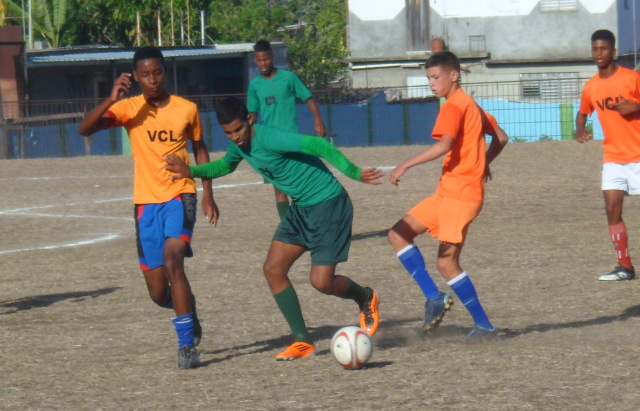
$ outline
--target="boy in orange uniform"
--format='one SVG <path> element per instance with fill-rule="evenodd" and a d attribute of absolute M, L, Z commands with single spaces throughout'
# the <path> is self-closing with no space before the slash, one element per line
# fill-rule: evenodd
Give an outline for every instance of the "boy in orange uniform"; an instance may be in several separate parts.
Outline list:
<path fill-rule="evenodd" d="M 124 73 L 115 81 L 110 96 L 85 116 L 79 127 L 79 134 L 87 136 L 99 130 L 120 126 L 125 127 L 129 134 L 134 162 L 134 213 L 139 261 L 151 299 L 161 307 L 175 310 L 176 317 L 172 319 L 178 338 L 178 367 L 184 369 L 193 368 L 199 365 L 199 355 L 195 347 L 200 341 L 202 330 L 196 313 L 195 300 L 184 269 L 184 257 L 193 255 L 189 245 L 195 223 L 197 199 L 195 181 L 187 179 L 176 181 L 169 180 L 170 173 L 164 169 L 162 156 L 168 153 L 174 153 L 188 163 L 187 141 L 191 139 L 194 156 L 198 164 L 209 163 L 209 153 L 201 137 L 202 129 L 196 104 L 179 97 L 167 94 L 164 88 L 164 59 L 160 50 L 154 47 L 143 47 L 135 52 L 133 59 L 133 77 L 140 85 L 142 94 L 130 98 L 122 99 L 131 87 L 132 74 Z M 219 211 L 213 199 L 211 180 L 203 180 L 203 210 L 209 224 L 216 225 Z"/>
<path fill-rule="evenodd" d="M 425 333 L 435 330 L 453 303 L 451 295 L 440 291 L 426 270 L 424 258 L 414 243 L 415 237 L 427 231 L 439 241 L 437 268 L 472 316 L 475 326 L 469 334 L 469 339 L 476 340 L 495 337 L 497 333 L 495 326 L 490 322 L 478 299 L 474 286 L 466 272 L 460 267 L 459 259 L 469 225 L 481 213 L 484 197 L 484 180 L 490 178 L 489 164 L 502 150 L 509 139 L 493 117 L 484 112 L 459 86 L 460 64 L 456 56 L 447 50 L 433 54 L 425 63 L 430 87 L 437 98 L 445 98 L 431 135 L 438 141 L 419 154 L 406 160 L 390 173 L 390 182 L 397 186 L 401 178 L 410 168 L 445 156 L 441 178 L 435 194 L 419 203 L 391 228 L 387 236 L 400 261 L 418 284 L 427 300 L 425 306 L 425 321 L 422 328 Z M 485 152 L 485 134 L 491 135 L 492 139 L 489 149 Z"/>
<path fill-rule="evenodd" d="M 640 194 L 640 103 L 640 73 L 619 66 L 614 63 L 615 50 L 615 36 L 609 30 L 598 30 L 591 36 L 592 56 L 598 68 L 598 73 L 585 84 L 582 94 L 580 108 L 576 118 L 576 140 L 582 144 L 592 137 L 585 129 L 587 117 L 595 110 L 602 125 L 604 136 L 603 146 L 604 152 L 602 178 L 602 186 L 609 231 L 619 264 L 610 273 L 599 276 L 599 280 L 610 281 L 631 280 L 635 278 L 635 271 L 628 250 L 628 239 L 626 227 L 622 217 L 623 200 L 626 194 Z"/>

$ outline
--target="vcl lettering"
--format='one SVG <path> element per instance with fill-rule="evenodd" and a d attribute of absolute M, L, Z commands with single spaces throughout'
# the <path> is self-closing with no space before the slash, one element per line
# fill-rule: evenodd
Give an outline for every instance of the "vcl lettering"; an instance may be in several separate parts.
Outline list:
<path fill-rule="evenodd" d="M 175 139 L 173 135 L 173 131 L 164 131 L 166 130 L 157 131 L 157 130 L 152 132 L 148 130 L 147 131 L 148 137 L 151 142 L 155 142 L 156 138 L 161 142 L 177 142 L 180 140 Z"/>

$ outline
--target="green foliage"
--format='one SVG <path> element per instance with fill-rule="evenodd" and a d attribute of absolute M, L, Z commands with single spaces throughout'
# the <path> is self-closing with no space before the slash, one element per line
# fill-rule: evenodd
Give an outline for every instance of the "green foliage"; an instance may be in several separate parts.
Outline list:
<path fill-rule="evenodd" d="M 554 138 L 546 134 L 542 134 L 538 141 L 554 141 Z"/>
<path fill-rule="evenodd" d="M 528 140 L 527 138 L 514 136 L 510 138 L 510 141 L 514 143 L 528 142 Z"/>
<path fill-rule="evenodd" d="M 281 40 L 287 42 L 287 59 L 290 67 L 309 87 L 320 88 L 337 78 L 347 70 L 348 64 L 345 59 L 349 55 L 346 46 L 346 36 L 347 4 L 346 0 L 306 0 L 270 1 L 254 0 L 212 0 L 209 10 L 208 26 L 216 42 L 222 43 L 237 42 L 246 42 L 253 43 L 262 38 L 270 41 Z"/>
<path fill-rule="evenodd" d="M 33 40 L 45 40 L 50 47 L 58 47 L 73 44 L 74 38 L 73 33 L 74 23 L 78 14 L 77 0 L 38 0 L 31 3 L 32 10 L 32 16 Z M 19 0 L 6 0 L 6 7 L 13 16 L 22 16 L 22 2 Z M 25 10 L 25 15 L 28 11 L 29 10 Z"/>
<path fill-rule="evenodd" d="M 210 30 L 210 34 L 217 43 L 230 43 L 247 42 L 254 43 L 260 39 L 274 39 L 277 35 L 277 28 L 286 24 L 287 9 L 277 1 L 251 0 L 212 0 L 208 8 L 207 24 Z"/>
<path fill-rule="evenodd" d="M 287 50 L 287 58 L 290 66 L 306 84 L 313 88 L 323 88 L 346 72 L 348 65 L 346 58 L 349 53 L 346 45 L 347 3 L 345 0 L 290 0 L 289 9 L 302 29 L 285 32 L 284 38 L 288 45 Z"/>

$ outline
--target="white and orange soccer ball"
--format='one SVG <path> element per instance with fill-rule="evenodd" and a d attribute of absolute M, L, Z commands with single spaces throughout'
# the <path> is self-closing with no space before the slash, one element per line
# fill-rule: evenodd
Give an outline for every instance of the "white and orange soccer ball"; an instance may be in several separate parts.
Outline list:
<path fill-rule="evenodd" d="M 335 359 L 346 369 L 360 369 L 368 362 L 372 355 L 373 345 L 371 338 L 365 331 L 358 327 L 354 326 L 348 326 L 342 328 L 336 332 L 331 341 L 331 352 Z"/>

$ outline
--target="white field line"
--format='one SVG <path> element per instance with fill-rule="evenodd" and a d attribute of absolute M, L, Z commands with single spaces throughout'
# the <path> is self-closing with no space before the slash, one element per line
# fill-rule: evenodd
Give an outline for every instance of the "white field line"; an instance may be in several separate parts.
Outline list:
<path fill-rule="evenodd" d="M 34 210 L 50 209 L 55 207 L 68 206 L 74 206 L 90 204 L 100 204 L 112 202 L 131 201 L 133 197 L 122 197 L 84 202 L 70 203 L 66 203 L 62 205 L 49 205 L 0 210 L 0 215 L 24 215 L 37 217 L 58 218 L 84 218 L 125 221 L 130 221 L 131 217 L 98 216 L 94 215 L 68 214 L 62 214 L 38 212 Z M 0 250 L 0 254 L 4 254 L 24 251 L 45 250 L 67 247 L 73 247 L 93 244 L 101 242 L 108 241 L 118 238 L 121 234 L 109 234 L 92 239 L 66 243 L 46 245 L 38 247 L 18 249 Z M 17 180 L 42 180 L 65 179 L 86 179 L 95 177 L 81 176 L 77 177 L 28 177 L 0 178 L 0 181 Z M 261 181 L 256 182 L 240 183 L 233 183 L 213 185 L 213 189 L 242 187 L 243 186 L 265 184 Z M 112 175 L 110 176 L 100 176 L 100 178 L 127 178 L 131 175 Z M 396 166 L 376 166 L 381 170 L 391 170 Z M 336 168 L 331 168 L 331 172 L 336 172 Z M 238 173 L 246 173 L 247 171 L 235 172 Z M 199 187 L 197 191 L 203 191 Z"/>
<path fill-rule="evenodd" d="M 132 197 L 122 197 L 120 198 L 115 198 L 83 202 L 67 203 L 60 205 L 49 205 L 17 208 L 4 210 L 0 210 L 0 215 L 14 215 L 40 217 L 55 218 L 80 218 L 109 220 L 128 221 L 132 221 L 132 217 L 121 217 L 98 215 L 90 215 L 40 212 L 34 210 L 42 210 L 65 206 L 76 206 L 90 204 L 100 204 L 112 202 L 132 201 Z M 31 247 L 19 249 L 12 249 L 0 250 L 0 255 L 4 254 L 27 251 L 44 250 L 48 250 L 67 247 L 74 247 L 88 245 L 106 241 L 114 240 L 123 234 L 112 233 L 111 234 L 103 235 L 92 239 L 63 243 L 45 245 L 37 247 Z M 252 185 L 264 184 L 261 182 L 256 182 L 214 185 L 213 189 L 224 188 L 231 188 Z"/>
<path fill-rule="evenodd" d="M 112 240 L 118 238 L 121 234 L 108 234 L 103 236 L 92 239 L 66 243 L 62 243 L 42 246 L 38 247 L 18 249 L 0 250 L 0 254 L 4 254 L 24 251 L 45 250 L 54 249 L 68 247 L 73 247 L 92 244 Z"/>

